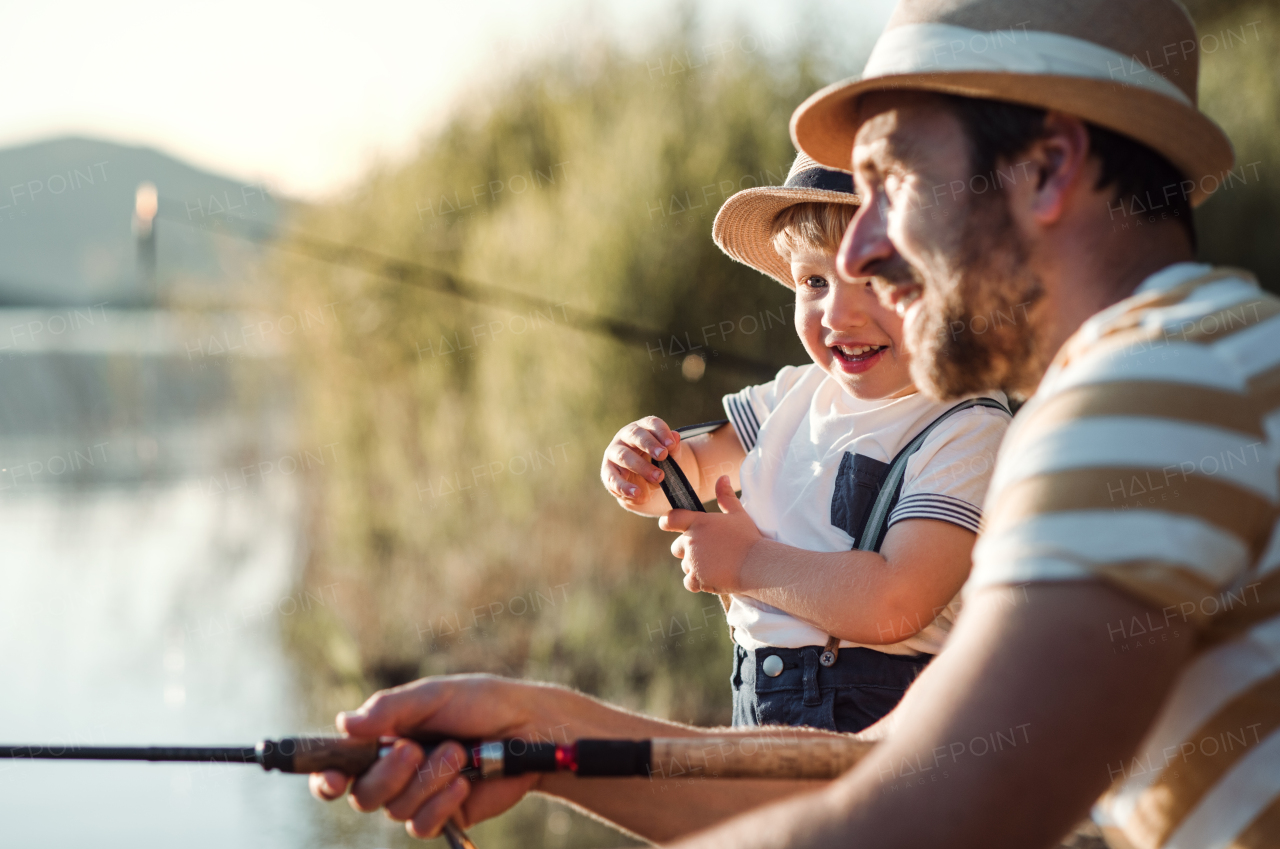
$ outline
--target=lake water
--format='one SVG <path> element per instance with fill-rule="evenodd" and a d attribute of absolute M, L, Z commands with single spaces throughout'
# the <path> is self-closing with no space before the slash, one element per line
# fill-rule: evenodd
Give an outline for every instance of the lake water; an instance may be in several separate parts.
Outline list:
<path fill-rule="evenodd" d="M 284 648 L 282 634 L 338 591 L 321 587 L 297 594 L 307 555 L 307 468 L 335 460 L 335 446 L 295 444 L 289 386 L 282 359 L 271 351 L 209 341 L 235 339 L 236 319 L 96 308 L 79 312 L 0 309 L 0 743 L 64 745 L 250 745 L 262 739 L 333 729 L 316 726 L 298 676 L 306 674 Z M 305 777 L 266 773 L 256 766 L 0 760 L 0 849 L 379 849 L 423 846 L 382 815 L 358 815 L 342 803 L 323 805 L 309 798 Z M 474 828 L 476 842 L 487 849 L 634 845 L 615 832 L 534 798 L 510 814 Z"/>
<path fill-rule="evenodd" d="M 1 334 L 0 383 L 0 732 L 3 743 L 100 744 L 242 744 L 305 730 L 294 684 L 296 674 L 280 645 L 281 617 L 299 614 L 294 585 L 304 558 L 299 474 L 239 475 L 241 486 L 225 486 L 225 470 L 288 455 L 288 397 L 269 356 L 203 362 L 191 355 L 192 343 L 208 329 L 163 313 L 104 311 L 55 323 L 52 312 L 0 311 L 0 328 L 28 328 L 26 333 Z M 1 845 L 15 849 L 107 847 L 295 847 L 324 845 L 321 806 L 308 798 L 304 778 L 265 773 L 255 766 L 0 761 Z M 248 407 L 236 399 L 244 379 L 273 388 Z M 32 334 L 29 327 L 72 327 L 76 332 Z"/>
<path fill-rule="evenodd" d="M 1 727 L 6 741 L 63 744 L 244 744 L 301 728 L 292 686 L 293 673 L 280 647 L 278 617 L 297 608 L 290 591 L 297 560 L 297 495 L 285 484 L 230 495 L 209 493 L 197 480 L 166 485 L 73 492 L 50 490 L 0 497 L 0 641 Z M 282 847 L 314 845 L 312 808 L 301 779 L 265 773 L 255 767 L 11 761 L 0 763 L 0 795 L 6 847 Z"/>

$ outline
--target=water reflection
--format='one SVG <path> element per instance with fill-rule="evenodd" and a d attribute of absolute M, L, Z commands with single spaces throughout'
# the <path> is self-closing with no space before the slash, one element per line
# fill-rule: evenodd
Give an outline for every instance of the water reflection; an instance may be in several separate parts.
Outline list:
<path fill-rule="evenodd" d="M 50 490 L 0 497 L 0 576 L 5 590 L 0 605 L 0 671 L 5 693 L 0 702 L 0 726 L 9 740 L 94 743 L 243 743 L 301 728 L 290 669 L 278 641 L 280 615 L 306 615 L 291 592 L 297 549 L 297 493 L 288 480 L 233 494 L 212 493 L 196 480 L 161 486 L 113 488 L 77 493 Z M 311 816 L 297 782 L 246 767 L 11 762 L 0 767 L 0 798 L 5 799 L 6 846 L 159 845 L 181 834 L 185 846 L 293 846 L 307 842 L 297 827 Z"/>
<path fill-rule="evenodd" d="M 0 743 L 242 745 L 299 732 L 331 733 L 298 676 L 324 674 L 329 658 L 308 660 L 286 650 L 284 634 L 322 633 L 343 585 L 298 587 L 307 554 L 306 501 L 308 473 L 343 461 L 339 444 L 298 445 L 292 437 L 288 379 L 280 358 L 263 347 L 239 354 L 211 355 L 207 339 L 244 325 L 244 319 L 102 309 L 57 333 L 32 332 L 53 325 L 50 310 L 0 310 Z M 0 847 L 24 849 L 156 849 L 180 846 L 195 849 L 384 849 L 417 846 L 396 822 L 309 799 L 304 778 L 263 772 L 256 766 L 0 761 Z M 631 845 L 631 840 L 531 797 L 501 818 L 480 824 L 471 833 L 484 849 Z M 358 656 L 339 665 L 360 669 Z"/>
<path fill-rule="evenodd" d="M 288 454 L 287 395 L 271 361 L 224 361 L 194 369 L 182 341 L 198 333 L 178 317 L 158 312 L 107 313 L 88 331 L 6 355 L 0 370 L 0 566 L 0 737 L 12 742 L 234 744 L 306 730 L 291 667 L 280 644 L 281 617 L 304 616 L 325 599 L 294 594 L 304 546 L 300 528 L 300 474 L 243 474 Z M 255 767 L 0 761 L 0 806 L 6 847 L 284 847 L 316 845 L 315 811 L 302 779 L 264 773 Z M 0 326 L 27 325 L 40 317 L 4 310 Z M 228 469 L 244 478 L 241 486 L 224 486 Z"/>

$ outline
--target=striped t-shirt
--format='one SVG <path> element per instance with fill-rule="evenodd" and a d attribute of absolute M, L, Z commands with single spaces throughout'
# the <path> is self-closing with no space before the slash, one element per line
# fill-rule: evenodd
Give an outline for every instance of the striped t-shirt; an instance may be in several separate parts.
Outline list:
<path fill-rule="evenodd" d="M 1145 281 L 1134 295 L 1091 319 L 1064 347 L 1033 399 L 1024 407 L 1002 446 L 985 507 L 986 520 L 966 593 L 994 584 L 1101 578 L 1154 605 L 1162 614 L 1109 627 L 1114 650 L 1137 652 L 1178 632 L 1196 634 L 1198 648 L 1168 697 L 1135 757 L 1108 766 L 1113 785 L 1095 807 L 1094 816 L 1114 847 L 1183 849 L 1280 847 L 1280 448 L 1280 300 L 1263 292 L 1246 272 L 1185 263 L 1169 267 Z"/>

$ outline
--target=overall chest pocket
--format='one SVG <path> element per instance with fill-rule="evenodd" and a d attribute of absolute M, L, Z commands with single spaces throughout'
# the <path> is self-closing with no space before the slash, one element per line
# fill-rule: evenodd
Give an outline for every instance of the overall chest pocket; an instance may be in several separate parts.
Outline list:
<path fill-rule="evenodd" d="M 832 525 L 846 532 L 857 543 L 890 469 L 890 465 L 864 455 L 846 452 L 842 458 L 835 482 L 831 505 L 830 520 Z"/>

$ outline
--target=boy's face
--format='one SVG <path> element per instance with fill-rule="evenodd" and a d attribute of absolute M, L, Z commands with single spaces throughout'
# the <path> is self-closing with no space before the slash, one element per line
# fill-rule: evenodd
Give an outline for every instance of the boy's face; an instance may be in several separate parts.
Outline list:
<path fill-rule="evenodd" d="M 795 323 L 798 334 L 813 361 L 855 397 L 867 400 L 901 397 L 916 392 L 909 371 L 909 357 L 902 343 L 903 321 L 893 310 L 882 305 L 867 280 L 846 283 L 837 273 L 835 253 L 804 246 L 791 253 L 791 270 L 796 289 Z"/>

